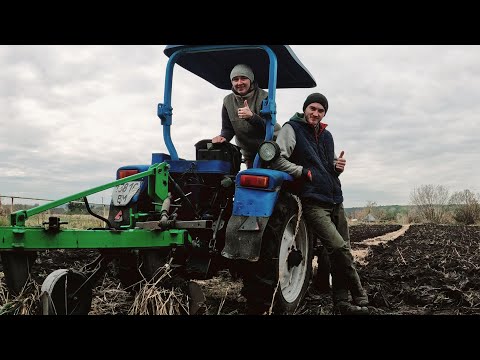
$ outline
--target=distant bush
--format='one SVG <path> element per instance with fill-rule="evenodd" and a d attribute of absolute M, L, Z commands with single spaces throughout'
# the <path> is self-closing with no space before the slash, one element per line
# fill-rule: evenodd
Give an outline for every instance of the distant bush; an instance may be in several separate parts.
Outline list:
<path fill-rule="evenodd" d="M 421 215 L 416 207 L 411 207 L 405 215 L 405 222 L 408 223 L 422 223 L 423 221 L 422 215 Z"/>
<path fill-rule="evenodd" d="M 444 222 L 446 218 L 446 214 L 448 210 L 449 192 L 445 186 L 428 184 L 430 185 L 423 185 L 418 188 L 414 188 L 410 196 L 411 203 L 416 207 L 416 211 L 415 215 L 420 217 L 427 222 L 431 223 L 440 224 Z"/>
<path fill-rule="evenodd" d="M 453 214 L 453 218 L 459 223 L 467 225 L 475 224 L 480 218 L 480 207 L 479 194 L 476 195 L 468 189 L 466 190 L 454 193 L 450 199 L 450 206 L 452 210 Z"/>

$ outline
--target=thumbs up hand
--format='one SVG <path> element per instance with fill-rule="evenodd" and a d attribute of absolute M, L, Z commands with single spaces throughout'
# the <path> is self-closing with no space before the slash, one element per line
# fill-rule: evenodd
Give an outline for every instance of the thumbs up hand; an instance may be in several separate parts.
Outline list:
<path fill-rule="evenodd" d="M 337 158 L 335 166 L 336 171 L 341 172 L 343 172 L 345 168 L 346 162 L 347 161 L 343 158 L 344 154 L 344 151 L 342 150 L 339 157 Z"/>
<path fill-rule="evenodd" d="M 250 109 L 247 100 L 244 100 L 244 107 L 238 109 L 238 114 L 239 118 L 244 119 L 249 119 L 253 117 L 253 113 Z"/>

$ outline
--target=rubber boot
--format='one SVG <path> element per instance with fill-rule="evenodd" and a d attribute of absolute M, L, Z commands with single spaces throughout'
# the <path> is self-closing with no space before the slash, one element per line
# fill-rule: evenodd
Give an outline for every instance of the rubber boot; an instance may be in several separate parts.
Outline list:
<path fill-rule="evenodd" d="M 354 304 L 358 305 L 359 306 L 364 307 L 369 305 L 369 301 L 368 296 L 363 288 L 360 290 L 353 292 L 352 290 L 352 297 Z"/>
<path fill-rule="evenodd" d="M 363 307 L 352 304 L 346 301 L 343 301 L 336 303 L 334 307 L 336 313 L 338 313 L 341 315 L 368 315 L 369 311 L 367 307 Z"/>

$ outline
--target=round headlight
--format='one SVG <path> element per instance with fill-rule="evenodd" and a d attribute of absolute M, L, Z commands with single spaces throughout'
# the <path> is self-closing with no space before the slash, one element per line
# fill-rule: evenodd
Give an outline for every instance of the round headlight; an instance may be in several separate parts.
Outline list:
<path fill-rule="evenodd" d="M 266 141 L 261 144 L 258 151 L 259 155 L 259 156 L 263 161 L 270 162 L 276 159 L 277 159 L 280 154 L 280 149 L 277 143 L 273 141 Z"/>

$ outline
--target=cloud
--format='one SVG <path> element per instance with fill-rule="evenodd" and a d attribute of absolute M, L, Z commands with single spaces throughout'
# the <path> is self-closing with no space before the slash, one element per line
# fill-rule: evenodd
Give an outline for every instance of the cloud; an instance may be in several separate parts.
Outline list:
<path fill-rule="evenodd" d="M 314 89 L 278 89 L 277 94 L 277 120 L 281 125 L 300 109 L 308 93 L 319 91 L 327 96 L 330 106 L 325 121 L 334 136 L 337 153 L 344 149 L 348 167 L 341 178 L 345 197 L 345 206 L 363 206 L 368 201 L 374 201 L 381 205 L 408 204 L 411 189 L 422 184 L 436 184 L 448 186 L 453 192 L 468 188 L 477 193 L 480 174 L 475 165 L 478 161 L 477 140 L 480 134 L 480 105 L 477 98 L 480 93 L 480 46 L 348 46 L 292 45 L 292 49 L 318 82 Z M 7 195 L 57 199 L 114 180 L 116 168 L 129 164 L 150 164 L 152 152 L 168 152 L 163 141 L 163 130 L 156 113 L 157 103 L 163 103 L 166 59 L 162 46 L 5 46 L 0 46 L 0 194 Z M 198 141 L 220 133 L 222 99 L 229 91 L 218 89 L 180 67 L 175 67 L 172 103 L 174 115 L 171 133 L 178 155 L 184 158 L 195 158 L 194 144 Z"/>

